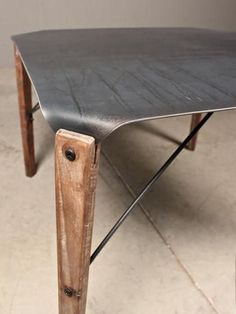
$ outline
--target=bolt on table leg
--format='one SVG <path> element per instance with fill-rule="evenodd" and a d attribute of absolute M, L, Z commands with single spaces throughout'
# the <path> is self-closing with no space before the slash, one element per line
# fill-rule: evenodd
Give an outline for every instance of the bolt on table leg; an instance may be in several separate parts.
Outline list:
<path fill-rule="evenodd" d="M 98 165 L 99 153 L 99 149 L 96 147 L 94 138 L 65 130 L 58 130 L 56 137 L 55 152 L 56 194 L 57 232 L 58 254 L 59 314 L 85 314 L 89 266 L 94 212 L 94 199 Z"/>

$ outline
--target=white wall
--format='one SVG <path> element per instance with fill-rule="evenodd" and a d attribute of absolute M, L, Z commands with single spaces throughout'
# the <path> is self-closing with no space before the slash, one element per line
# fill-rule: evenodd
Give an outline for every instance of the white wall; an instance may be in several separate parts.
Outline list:
<path fill-rule="evenodd" d="M 0 66 L 8 66 L 13 64 L 12 50 L 10 36 L 14 34 L 36 30 L 54 28 L 108 27 L 123 26 L 188 26 L 220 29 L 229 30 L 236 30 L 236 0 L 18 0 L 0 0 Z"/>

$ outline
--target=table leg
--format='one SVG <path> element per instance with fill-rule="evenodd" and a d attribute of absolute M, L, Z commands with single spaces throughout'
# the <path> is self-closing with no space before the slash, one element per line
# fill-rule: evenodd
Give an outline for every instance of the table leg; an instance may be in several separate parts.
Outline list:
<path fill-rule="evenodd" d="M 200 113 L 195 113 L 197 114 L 192 114 L 192 117 L 190 130 L 191 132 L 201 120 L 201 118 L 202 114 Z M 187 147 L 190 150 L 194 151 L 196 147 L 197 139 L 198 134 L 196 134 L 189 143 Z"/>
<path fill-rule="evenodd" d="M 22 140 L 23 148 L 24 159 L 25 169 L 26 176 L 31 177 L 36 173 L 36 168 L 34 148 L 33 123 L 32 114 L 31 115 L 32 105 L 32 100 L 31 83 L 28 76 L 16 46 L 14 50 L 15 54 L 16 75 L 18 94 L 18 98 L 20 118 L 20 123 Z"/>
<path fill-rule="evenodd" d="M 59 296 L 59 314 L 84 314 L 86 309 L 86 300 L 90 257 L 92 233 L 94 213 L 94 201 L 99 155 L 100 149 L 96 146 L 94 138 L 84 135 L 64 130 L 58 130 L 56 137 L 55 151 L 56 193 L 57 231 L 58 253 L 58 274 Z"/>

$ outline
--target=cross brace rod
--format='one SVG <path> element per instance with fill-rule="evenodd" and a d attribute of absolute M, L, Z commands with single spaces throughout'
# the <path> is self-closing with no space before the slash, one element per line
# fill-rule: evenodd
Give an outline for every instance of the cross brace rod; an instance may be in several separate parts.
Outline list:
<path fill-rule="evenodd" d="M 149 181 L 139 194 L 126 210 L 124 212 L 102 241 L 98 246 L 93 253 L 90 258 L 90 264 L 92 263 L 108 242 L 121 225 L 132 211 L 137 203 L 141 200 L 146 193 L 152 186 L 161 176 L 165 171 L 172 163 L 180 153 L 197 133 L 201 128 L 207 121 L 211 116 L 214 112 L 208 112 L 197 125 L 177 148 L 173 153 L 167 160 L 163 165 Z"/>
<path fill-rule="evenodd" d="M 29 111 L 27 112 L 28 116 L 29 119 L 32 120 L 33 120 L 33 114 L 39 110 L 40 108 L 40 106 L 38 102 L 37 102 L 33 108 Z"/>

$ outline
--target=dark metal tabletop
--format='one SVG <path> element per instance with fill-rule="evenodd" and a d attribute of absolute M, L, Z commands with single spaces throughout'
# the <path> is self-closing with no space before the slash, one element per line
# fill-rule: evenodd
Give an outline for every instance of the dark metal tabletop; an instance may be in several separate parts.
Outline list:
<path fill-rule="evenodd" d="M 172 28 L 134 28 L 132 29 L 107 29 L 53 30 L 37 32 L 13 36 L 13 40 L 19 51 L 24 64 L 38 96 L 42 111 L 46 119 L 55 131 L 62 128 L 90 135 L 101 141 L 117 128 L 125 124 L 143 120 L 202 112 L 236 109 L 236 33 L 198 29 Z"/>

